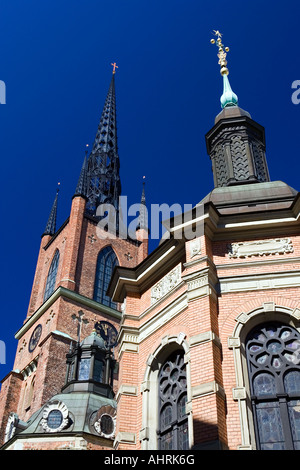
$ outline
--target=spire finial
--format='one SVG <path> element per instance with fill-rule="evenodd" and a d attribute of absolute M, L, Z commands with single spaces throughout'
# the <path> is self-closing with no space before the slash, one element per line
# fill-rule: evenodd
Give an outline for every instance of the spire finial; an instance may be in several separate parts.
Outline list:
<path fill-rule="evenodd" d="M 218 48 L 218 53 L 217 55 L 219 59 L 219 64 L 221 68 L 220 71 L 221 75 L 228 75 L 229 73 L 227 66 L 227 59 L 226 61 L 227 52 L 229 52 L 229 48 L 224 46 L 222 43 L 222 34 L 217 30 L 212 31 L 217 38 L 217 40 L 213 39 L 211 39 L 211 43 L 213 44 L 217 43 L 216 44 Z"/>
<path fill-rule="evenodd" d="M 214 30 L 213 33 L 217 38 L 217 39 L 212 38 L 211 41 L 212 44 L 216 44 L 218 48 L 218 53 L 217 55 L 219 59 L 218 64 L 219 62 L 220 68 L 220 72 L 223 77 L 223 93 L 220 100 L 222 108 L 233 106 L 238 106 L 238 98 L 236 94 L 232 90 L 228 79 L 229 71 L 227 67 L 227 62 L 226 58 L 229 51 L 229 47 L 224 47 L 222 40 L 222 35 L 219 30 Z"/>
<path fill-rule="evenodd" d="M 110 64 L 113 66 L 113 74 L 115 74 L 115 69 L 119 67 L 116 65 L 116 62 Z"/>

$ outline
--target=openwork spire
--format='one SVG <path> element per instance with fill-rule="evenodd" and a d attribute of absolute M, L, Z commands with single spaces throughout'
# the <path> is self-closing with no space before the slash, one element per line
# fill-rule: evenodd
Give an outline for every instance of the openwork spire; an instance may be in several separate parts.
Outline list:
<path fill-rule="evenodd" d="M 92 150 L 87 161 L 87 204 L 86 211 L 92 215 L 96 215 L 97 207 L 101 204 L 112 204 L 118 213 L 119 197 L 121 193 L 121 187 L 119 173 L 119 160 L 117 142 L 116 107 L 115 86 L 115 72 L 116 64 L 113 64 L 114 68 L 111 81 L 98 128 Z"/>
<path fill-rule="evenodd" d="M 57 214 L 58 196 L 59 188 L 57 188 L 56 194 L 51 210 L 45 229 L 42 236 L 47 235 L 54 235 L 56 231 L 56 222 Z"/>
<path fill-rule="evenodd" d="M 138 221 L 137 230 L 141 230 L 143 229 L 148 230 L 148 222 L 147 211 L 145 193 L 145 177 L 143 177 L 143 186 L 141 200 L 140 205 L 139 216 Z"/>
<path fill-rule="evenodd" d="M 217 39 L 211 39 L 211 43 L 217 45 L 218 49 L 218 53 L 217 55 L 219 59 L 220 72 L 223 77 L 223 93 L 220 99 L 222 108 L 234 106 L 238 106 L 238 98 L 236 94 L 232 90 L 228 79 L 229 71 L 227 67 L 227 62 L 226 58 L 230 48 L 224 46 L 222 43 L 222 34 L 217 30 L 212 31 L 217 38 Z"/>

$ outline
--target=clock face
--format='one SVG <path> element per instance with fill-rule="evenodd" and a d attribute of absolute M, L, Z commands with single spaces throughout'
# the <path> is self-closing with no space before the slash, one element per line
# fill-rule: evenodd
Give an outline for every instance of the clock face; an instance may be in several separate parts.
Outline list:
<path fill-rule="evenodd" d="M 96 323 L 95 324 L 95 328 L 97 332 L 104 340 L 109 347 L 112 347 L 116 345 L 117 341 L 118 332 L 116 328 L 111 324 L 108 322 L 104 321 L 100 321 Z"/>
<path fill-rule="evenodd" d="M 35 329 L 32 334 L 29 343 L 28 348 L 29 352 L 33 352 L 37 345 L 41 336 L 42 330 L 42 326 L 40 323 Z"/>

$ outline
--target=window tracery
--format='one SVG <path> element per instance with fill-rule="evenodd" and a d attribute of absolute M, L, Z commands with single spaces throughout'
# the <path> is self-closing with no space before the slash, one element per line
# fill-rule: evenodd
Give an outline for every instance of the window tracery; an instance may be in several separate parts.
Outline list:
<path fill-rule="evenodd" d="M 270 322 L 258 326 L 249 333 L 246 339 L 246 352 L 251 392 L 251 398 L 257 444 L 259 449 L 266 450 L 288 450 L 295 449 L 300 450 L 300 333 L 292 327 L 278 322 Z"/>
<path fill-rule="evenodd" d="M 166 361 L 162 366 L 158 377 L 159 395 L 159 423 L 158 438 L 160 450 L 169 450 L 173 449 L 180 450 L 187 450 L 189 445 L 188 436 L 188 417 L 186 413 L 187 387 L 186 368 L 182 351 L 175 351 Z"/>

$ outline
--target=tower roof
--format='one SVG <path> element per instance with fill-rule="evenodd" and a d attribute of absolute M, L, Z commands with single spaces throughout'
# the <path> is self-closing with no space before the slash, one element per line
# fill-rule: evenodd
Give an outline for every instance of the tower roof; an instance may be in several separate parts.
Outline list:
<path fill-rule="evenodd" d="M 50 213 L 45 229 L 42 236 L 47 235 L 54 235 L 56 231 L 56 223 L 57 213 L 58 195 L 59 189 L 57 189 L 56 194 Z"/>
<path fill-rule="evenodd" d="M 97 208 L 101 204 L 112 204 L 118 212 L 119 208 L 119 197 L 121 193 L 121 186 L 119 174 L 119 161 L 117 141 L 116 108 L 115 85 L 115 73 L 113 73 L 109 88 L 103 109 L 92 149 L 87 161 L 87 204 L 86 211 L 95 217 Z"/>
<path fill-rule="evenodd" d="M 218 48 L 218 54 L 220 68 L 220 72 L 223 78 L 223 93 L 220 99 L 222 110 L 215 119 L 215 125 L 206 135 L 207 150 L 212 162 L 215 188 L 244 184 L 261 183 L 270 181 L 269 173 L 265 153 L 265 137 L 264 128 L 254 121 L 249 114 L 238 106 L 238 99 L 236 94 L 232 90 L 228 78 L 229 70 L 228 72 L 226 56 L 229 49 L 222 44 L 222 34 L 218 31 L 214 31 L 214 35 L 218 38 L 210 40 L 212 44 L 216 44 Z"/>

